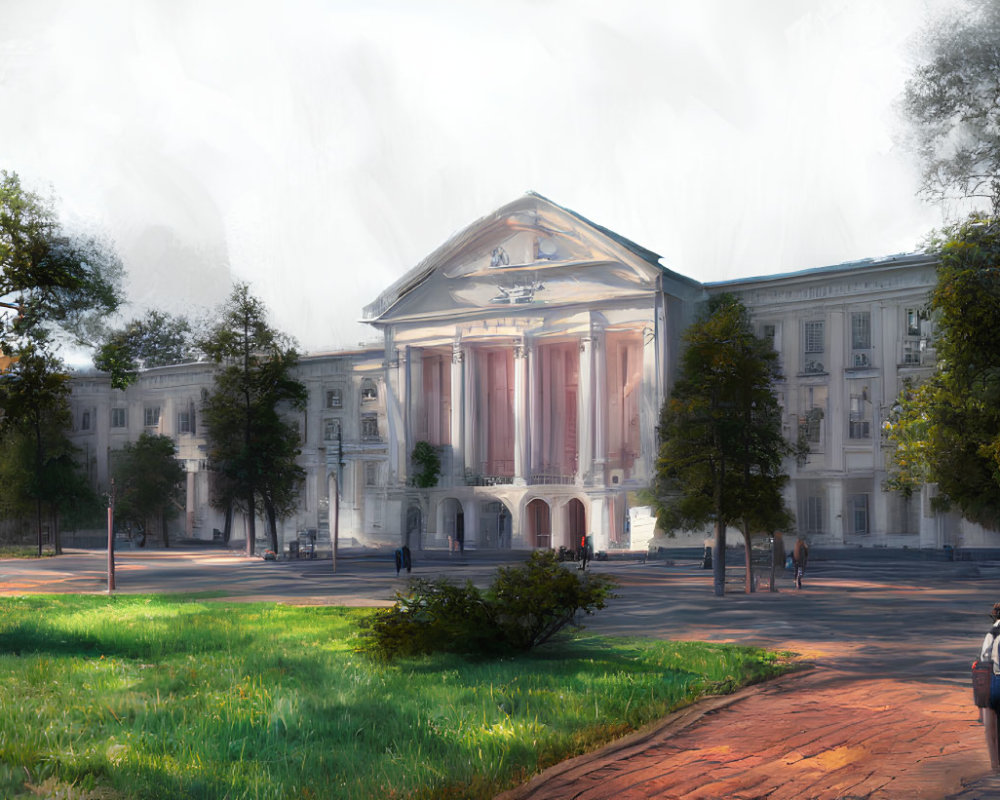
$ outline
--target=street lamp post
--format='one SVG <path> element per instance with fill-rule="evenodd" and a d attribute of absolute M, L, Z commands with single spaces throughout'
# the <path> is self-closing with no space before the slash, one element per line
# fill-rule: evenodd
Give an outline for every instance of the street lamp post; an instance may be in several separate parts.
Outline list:
<path fill-rule="evenodd" d="M 115 491 L 114 482 L 112 478 L 108 499 L 107 530 L 108 534 L 107 561 L 107 575 L 108 593 L 111 594 L 115 589 L 114 550 L 113 525 L 114 519 L 114 495 Z"/>

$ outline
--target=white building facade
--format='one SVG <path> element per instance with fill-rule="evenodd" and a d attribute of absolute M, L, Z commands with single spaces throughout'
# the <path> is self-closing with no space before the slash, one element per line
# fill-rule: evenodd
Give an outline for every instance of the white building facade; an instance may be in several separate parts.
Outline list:
<path fill-rule="evenodd" d="M 287 545 L 303 531 L 315 531 L 320 547 L 329 542 L 335 519 L 343 543 L 393 547 L 501 549 L 576 547 L 583 535 L 600 551 L 645 549 L 653 533 L 652 517 L 636 495 L 650 483 L 658 449 L 657 419 L 678 359 L 682 333 L 710 293 L 733 292 L 751 309 L 759 334 L 771 338 L 782 359 L 784 379 L 777 388 L 790 440 L 803 435 L 811 447 L 805 464 L 789 463 L 788 505 L 797 513 L 798 531 L 819 546 L 975 547 L 1000 545 L 996 534 L 930 509 L 931 488 L 909 501 L 883 490 L 887 453 L 880 428 L 905 378 L 926 376 L 935 366 L 926 300 L 935 280 L 935 262 L 923 254 L 867 261 L 785 275 L 703 285 L 664 268 L 656 254 L 532 192 L 477 221 L 445 243 L 364 309 L 364 319 L 382 335 L 378 347 L 303 357 L 297 373 L 309 390 L 308 408 L 299 418 L 305 481 L 297 514 L 281 523 L 280 539 Z M 212 476 L 199 419 L 202 394 L 212 386 L 212 365 L 195 364 L 146 370 L 126 392 L 112 390 L 102 375 L 79 375 L 73 385 L 75 437 L 95 486 L 106 488 L 114 451 L 146 429 L 173 437 L 188 473 L 183 512 L 173 524 L 175 535 L 209 540 L 225 529 L 238 541 L 247 526 L 211 506 Z M 441 456 L 437 485 L 427 490 L 414 486 L 410 457 L 417 442 L 429 442 Z M 701 544 L 704 534 L 679 534 L 676 544 Z"/>

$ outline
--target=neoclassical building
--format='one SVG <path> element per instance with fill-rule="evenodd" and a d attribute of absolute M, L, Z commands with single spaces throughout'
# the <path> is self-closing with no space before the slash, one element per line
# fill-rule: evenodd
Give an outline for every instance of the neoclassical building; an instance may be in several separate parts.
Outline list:
<path fill-rule="evenodd" d="M 908 255 L 730 282 L 701 284 L 663 267 L 660 256 L 541 196 L 530 192 L 453 236 L 364 308 L 363 317 L 381 336 L 378 346 L 303 357 L 298 369 L 311 399 L 299 422 L 306 479 L 299 511 L 283 522 L 282 539 L 290 543 L 300 531 L 316 531 L 321 546 L 329 540 L 337 501 L 340 541 L 368 545 L 482 549 L 571 547 L 588 534 L 597 550 L 644 549 L 654 533 L 652 518 L 637 495 L 650 481 L 657 448 L 657 420 L 677 362 L 682 333 L 709 294 L 733 292 L 749 307 L 762 335 L 772 338 L 783 362 L 784 379 L 778 387 L 788 438 L 804 434 L 812 450 L 805 464 L 789 463 L 788 504 L 797 514 L 798 530 L 816 544 L 925 547 L 993 545 L 997 535 L 930 509 L 931 488 L 910 502 L 883 491 L 887 456 L 880 428 L 904 378 L 925 375 L 935 366 L 926 299 L 935 279 L 935 261 L 926 255 Z M 177 534 L 208 539 L 225 526 L 224 515 L 211 507 L 212 477 L 198 420 L 202 392 L 212 384 L 211 364 L 189 364 L 144 371 L 136 385 L 120 393 L 100 374 L 79 374 L 74 385 L 75 436 L 95 485 L 106 486 L 113 452 L 145 429 L 173 436 L 188 473 L 184 514 L 175 523 Z M 428 442 L 440 456 L 441 470 L 434 488 L 417 488 L 411 456 L 417 442 Z M 701 543 L 704 533 L 679 534 L 677 543 Z M 244 521 L 234 520 L 233 538 L 241 538 Z"/>

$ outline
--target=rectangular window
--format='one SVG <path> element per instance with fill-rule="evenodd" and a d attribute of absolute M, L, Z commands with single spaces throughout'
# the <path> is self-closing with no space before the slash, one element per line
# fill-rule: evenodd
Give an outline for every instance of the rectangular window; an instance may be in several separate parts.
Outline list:
<path fill-rule="evenodd" d="M 336 442 L 340 438 L 341 432 L 341 424 L 339 419 L 328 419 L 324 421 L 324 441 L 329 442 Z"/>
<path fill-rule="evenodd" d="M 127 427 L 127 409 L 123 408 L 111 408 L 111 428 L 123 428 Z"/>
<path fill-rule="evenodd" d="M 859 395 L 853 394 L 850 397 L 849 426 L 849 439 L 869 439 L 871 435 L 870 405 L 866 391 Z"/>
<path fill-rule="evenodd" d="M 82 431 L 86 431 L 90 430 L 91 424 L 91 416 L 89 410 L 84 410 L 81 415 L 80 428 Z"/>
<path fill-rule="evenodd" d="M 865 350 L 871 348 L 871 316 L 870 312 L 855 312 L 851 314 L 851 327 L 852 349 L 857 350 Z"/>
<path fill-rule="evenodd" d="M 342 390 L 339 388 L 327 390 L 326 395 L 326 407 L 329 409 L 338 409 L 342 408 L 343 400 Z"/>
<path fill-rule="evenodd" d="M 177 412 L 177 432 L 180 434 L 188 434 L 193 433 L 192 414 L 190 410 Z"/>
<path fill-rule="evenodd" d="M 853 494 L 848 496 L 848 520 L 851 527 L 851 533 L 860 535 L 869 533 L 869 519 L 868 508 L 869 498 L 868 494 Z"/>
<path fill-rule="evenodd" d="M 820 354 L 825 352 L 825 326 L 824 321 L 811 321 L 804 324 L 804 352 L 808 354 Z"/>
<path fill-rule="evenodd" d="M 376 487 L 378 484 L 378 464 L 375 462 L 365 462 L 364 469 L 364 478 L 366 487 Z"/>
<path fill-rule="evenodd" d="M 159 423 L 160 411 L 160 407 L 145 407 L 144 412 L 144 427 L 156 427 Z"/>
<path fill-rule="evenodd" d="M 815 321 L 805 322 L 803 332 L 803 373 L 822 373 L 826 371 L 824 363 L 825 345 L 825 321 Z"/>
<path fill-rule="evenodd" d="M 818 496 L 808 496 L 806 506 L 806 529 L 809 534 L 823 533 L 824 527 L 823 498 Z"/>
<path fill-rule="evenodd" d="M 820 445 L 823 440 L 823 423 L 827 401 L 828 389 L 824 386 L 803 387 L 802 404 L 802 414 L 799 422 L 800 428 L 800 433 L 810 445 Z"/>
<path fill-rule="evenodd" d="M 361 435 L 363 441 L 379 441 L 378 419 L 376 414 L 364 414 L 361 419 Z"/>

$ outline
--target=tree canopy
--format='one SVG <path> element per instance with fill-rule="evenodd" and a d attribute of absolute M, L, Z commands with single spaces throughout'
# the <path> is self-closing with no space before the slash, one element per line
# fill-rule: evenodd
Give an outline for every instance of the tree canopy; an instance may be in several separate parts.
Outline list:
<path fill-rule="evenodd" d="M 114 462 L 115 516 L 118 521 L 137 524 L 148 530 L 150 521 L 154 519 L 159 523 L 163 547 L 170 547 L 166 523 L 168 517 L 172 515 L 173 505 L 179 486 L 185 475 L 185 469 L 176 458 L 176 447 L 169 437 L 143 432 L 137 441 L 127 443 L 116 455 Z"/>
<path fill-rule="evenodd" d="M 752 532 L 777 530 L 792 523 L 781 496 L 787 477 L 781 470 L 784 457 L 793 451 L 782 435 L 780 409 L 773 387 L 780 374 L 777 355 L 771 344 L 755 336 L 747 309 L 730 294 L 712 297 L 701 315 L 683 335 L 684 350 L 676 383 L 660 414 L 660 447 L 653 490 L 659 526 L 668 531 L 679 528 L 693 531 L 714 522 L 716 555 L 713 562 L 716 595 L 724 594 L 725 568 L 725 537 L 727 525 L 742 527 L 748 554 Z"/>
<path fill-rule="evenodd" d="M 219 316 L 219 321 L 200 344 L 204 352 L 221 366 L 215 377 L 214 387 L 205 400 L 203 410 L 211 463 L 221 476 L 213 502 L 225 509 L 235 505 L 247 513 L 249 528 L 247 551 L 253 553 L 256 510 L 261 503 L 268 517 L 272 550 L 278 551 L 276 520 L 293 509 L 304 473 L 295 461 L 300 449 L 299 433 L 294 423 L 285 418 L 285 412 L 303 409 L 307 396 L 305 386 L 292 377 L 291 372 L 299 358 L 291 341 L 268 324 L 265 305 L 251 294 L 248 286 L 242 283 L 235 286 Z"/>
<path fill-rule="evenodd" d="M 141 369 L 195 361 L 201 353 L 195 342 L 192 325 L 186 317 L 165 313 L 152 308 L 144 317 L 133 319 L 120 328 L 106 332 L 95 355 L 95 367 L 111 374 L 111 387 L 123 390 L 136 380 Z"/>
<path fill-rule="evenodd" d="M 988 527 L 1000 527 L 1000 220 L 978 215 L 948 228 L 933 242 L 932 249 L 940 258 L 937 281 L 929 302 L 935 328 L 933 344 L 937 354 L 937 370 L 920 385 L 906 385 L 884 427 L 889 440 L 894 446 L 888 486 L 909 494 L 924 483 L 936 483 L 940 494 L 936 502 L 941 508 L 956 507 L 965 518 Z"/>
<path fill-rule="evenodd" d="M 120 303 L 121 263 L 112 249 L 96 238 L 70 235 L 60 224 L 51 202 L 24 188 L 17 174 L 0 170 L 0 307 L 12 313 L 0 318 L 0 351 L 7 355 L 16 355 L 17 343 L 26 337 L 36 339 L 59 327 L 82 341 L 92 340 L 94 331 L 105 315 L 116 310 Z"/>
<path fill-rule="evenodd" d="M 934 198 L 987 198 L 993 203 L 994 214 L 1000 213 L 1000 105 L 997 101 L 1000 91 L 1000 5 L 993 0 L 966 0 L 950 9 L 947 16 L 935 20 L 924 34 L 923 61 L 916 69 L 906 87 L 903 108 L 910 123 L 915 147 L 923 167 L 923 193 Z"/>

